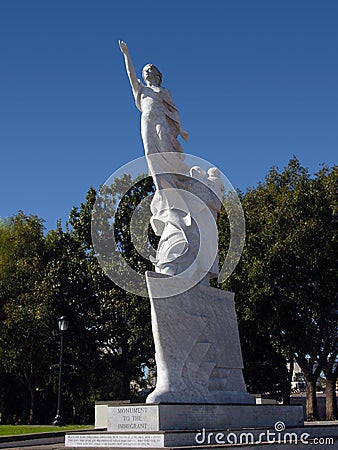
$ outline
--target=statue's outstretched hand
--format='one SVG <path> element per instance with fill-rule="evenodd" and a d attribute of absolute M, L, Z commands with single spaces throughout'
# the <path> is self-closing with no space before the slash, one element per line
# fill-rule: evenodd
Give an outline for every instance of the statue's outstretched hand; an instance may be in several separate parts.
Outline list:
<path fill-rule="evenodd" d="M 123 41 L 119 40 L 119 42 L 118 40 L 119 46 L 123 54 L 126 54 L 124 55 L 128 54 L 128 49 L 127 44 Z"/>

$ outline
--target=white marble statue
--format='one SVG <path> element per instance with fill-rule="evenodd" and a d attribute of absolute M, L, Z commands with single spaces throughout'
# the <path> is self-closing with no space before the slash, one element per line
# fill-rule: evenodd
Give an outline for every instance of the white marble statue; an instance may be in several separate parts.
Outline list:
<path fill-rule="evenodd" d="M 152 215 L 150 222 L 154 231 L 160 238 L 156 254 L 152 259 L 157 273 L 149 272 L 145 274 L 151 306 L 151 317 L 157 369 L 156 389 L 147 397 L 146 403 L 254 403 L 254 398 L 247 394 L 242 372 L 243 367 L 233 294 L 209 287 L 209 280 L 218 276 L 218 249 L 217 214 L 222 204 L 223 186 L 219 170 L 213 166 L 206 171 L 198 166 L 188 167 L 178 138 L 188 139 L 188 133 L 183 130 L 178 112 L 168 91 L 161 86 L 162 74 L 154 65 L 147 64 L 142 71 L 145 85 L 137 78 L 126 43 L 120 41 L 119 45 L 124 56 L 126 68 L 137 106 L 141 112 L 141 133 L 150 175 L 153 179 L 156 190 L 150 206 Z"/>
<path fill-rule="evenodd" d="M 143 68 L 142 73 L 145 85 L 137 77 L 126 43 L 119 41 L 120 48 L 124 56 L 126 69 L 136 104 L 141 113 L 141 133 L 150 176 L 152 176 L 156 190 L 151 206 L 151 226 L 160 239 L 155 258 L 151 258 L 156 272 L 168 275 L 179 275 L 208 284 L 210 279 L 218 276 L 218 259 L 216 218 L 221 206 L 222 184 L 219 171 L 215 168 L 210 168 L 207 175 L 204 170 L 196 166 L 190 169 L 184 161 L 183 149 L 178 139 L 179 135 L 186 141 L 189 134 L 183 130 L 177 109 L 168 90 L 162 87 L 162 74 L 154 65 L 148 64 Z"/>

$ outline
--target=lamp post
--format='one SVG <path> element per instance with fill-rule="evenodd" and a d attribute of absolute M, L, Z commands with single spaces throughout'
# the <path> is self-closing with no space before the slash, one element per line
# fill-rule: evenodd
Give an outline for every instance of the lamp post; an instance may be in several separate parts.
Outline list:
<path fill-rule="evenodd" d="M 58 319 L 58 325 L 60 332 L 60 352 L 59 369 L 58 392 L 57 412 L 54 420 L 52 424 L 52 425 L 57 426 L 61 426 L 62 424 L 61 413 L 61 396 L 62 374 L 62 368 L 63 354 L 64 336 L 64 332 L 67 331 L 69 325 L 69 321 L 67 317 L 63 316 Z"/>

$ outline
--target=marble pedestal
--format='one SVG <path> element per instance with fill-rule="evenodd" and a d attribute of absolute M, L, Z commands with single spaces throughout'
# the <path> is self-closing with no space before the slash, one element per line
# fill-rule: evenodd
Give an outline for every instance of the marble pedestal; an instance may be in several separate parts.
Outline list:
<path fill-rule="evenodd" d="M 265 405 L 203 404 L 132 404 L 108 407 L 108 423 L 107 432 L 122 432 L 126 433 L 172 431 L 200 430 L 204 428 L 209 430 L 220 429 L 255 428 L 259 427 L 274 428 L 275 422 L 282 421 L 288 427 L 303 426 L 303 417 L 302 408 L 297 406 Z"/>
<path fill-rule="evenodd" d="M 212 403 L 255 404 L 255 399 L 247 393 L 242 372 L 243 364 L 234 301 L 235 294 L 199 284 L 191 288 L 189 280 L 178 277 L 172 277 L 148 271 L 146 277 L 151 306 L 152 328 L 155 346 L 155 357 L 157 368 L 157 382 L 155 390 L 147 397 L 146 403 Z M 167 293 L 168 297 L 163 297 L 163 292 Z M 171 295 L 177 292 L 182 292 L 176 295 Z"/>
<path fill-rule="evenodd" d="M 304 432 L 303 428 L 303 415 L 302 406 L 259 405 L 244 404 L 240 405 L 202 404 L 176 404 L 144 404 L 116 405 L 108 407 L 108 428 L 106 432 L 76 433 L 67 433 L 65 443 L 66 447 L 79 448 L 85 448 L 102 447 L 115 449 L 122 448 L 164 448 L 177 447 L 204 448 L 209 445 L 222 443 L 245 442 L 259 440 L 264 443 L 268 432 L 276 435 L 276 425 L 281 425 L 286 432 L 293 432 L 298 435 Z"/>

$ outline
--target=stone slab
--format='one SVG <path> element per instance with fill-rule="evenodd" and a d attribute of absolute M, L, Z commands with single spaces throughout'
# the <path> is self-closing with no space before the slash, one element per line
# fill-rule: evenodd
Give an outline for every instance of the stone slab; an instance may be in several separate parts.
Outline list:
<path fill-rule="evenodd" d="M 246 447 L 252 445 L 257 447 L 275 445 L 278 449 L 281 443 L 285 449 L 292 449 L 300 447 L 303 442 L 307 449 L 316 448 L 310 444 L 317 442 L 317 448 L 336 448 L 338 433 L 338 424 L 327 426 L 312 426 L 279 428 L 275 427 L 246 428 L 230 430 L 224 428 L 209 430 L 204 429 L 191 431 L 168 431 L 149 433 L 100 433 L 91 434 L 67 433 L 64 446 L 75 448 L 136 448 L 159 448 L 188 447 L 192 449 L 209 449 L 215 446 L 233 445 L 240 449 L 242 443 Z"/>
<path fill-rule="evenodd" d="M 140 405 L 134 404 L 136 405 L 123 405 L 111 407 L 108 407 L 108 425 L 107 427 L 108 431 L 155 431 L 160 430 L 159 417 L 160 412 L 157 405 L 148 405 L 144 404 Z"/>
<path fill-rule="evenodd" d="M 216 429 L 229 429 L 263 427 L 274 427 L 275 422 L 282 421 L 287 427 L 303 425 L 303 414 L 301 406 L 263 405 L 230 405 L 208 404 L 160 404 L 156 405 L 142 404 L 128 406 L 124 405 L 118 406 L 112 406 L 108 408 L 108 431 L 115 432 L 136 432 L 143 431 L 147 432 L 177 430 Z"/>
<path fill-rule="evenodd" d="M 130 400 L 123 400 L 119 401 L 96 401 L 95 404 L 95 428 L 103 429 L 108 427 L 108 408 L 109 406 L 113 406 L 117 404 L 121 405 L 122 404 L 126 404 L 126 405 L 130 404 Z"/>
<path fill-rule="evenodd" d="M 148 448 L 146 447 L 157 448 L 164 447 L 164 434 L 114 434 L 99 433 L 95 434 L 66 434 L 65 439 L 65 447 L 76 447 L 80 448 L 97 447 L 108 448 L 112 447 L 125 448 L 131 447 L 132 448 Z"/>

